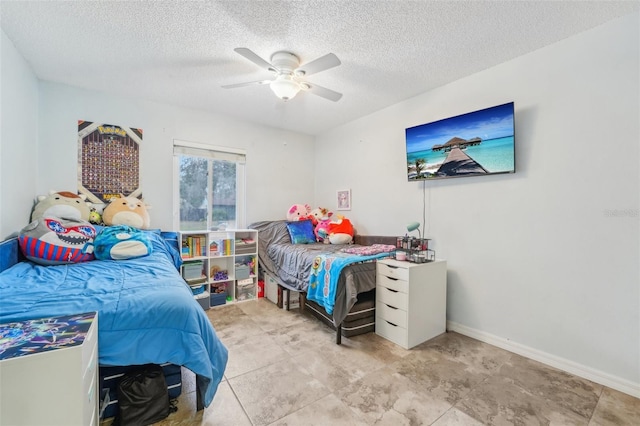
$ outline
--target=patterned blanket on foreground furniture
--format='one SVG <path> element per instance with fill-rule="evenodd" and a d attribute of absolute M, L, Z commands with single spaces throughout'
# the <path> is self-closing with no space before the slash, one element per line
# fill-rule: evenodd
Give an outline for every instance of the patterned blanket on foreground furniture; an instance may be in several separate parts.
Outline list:
<path fill-rule="evenodd" d="M 177 269 L 181 261 L 177 250 L 164 236 L 175 239 L 175 234 L 146 231 L 154 249 L 148 256 L 125 260 L 96 260 L 80 263 L 49 266 L 38 265 L 21 257 L 16 238 L 0 243 L 0 323 L 10 323 L 33 319 L 98 311 L 98 361 L 101 366 L 121 366 L 170 363 L 183 366 L 196 373 L 198 409 L 211 403 L 221 380 L 227 363 L 227 350 L 217 337 L 212 325 Z"/>
<path fill-rule="evenodd" d="M 339 345 L 342 335 L 347 335 L 342 327 L 349 314 L 358 303 L 368 301 L 366 309 L 371 309 L 371 321 L 375 321 L 375 299 L 372 300 L 376 284 L 376 269 L 375 258 L 388 256 L 390 252 L 372 256 L 363 255 L 358 258 L 352 256 L 352 262 L 341 269 L 339 274 L 336 278 L 334 308 L 328 312 L 324 307 L 315 302 L 308 300 L 305 296 L 309 289 L 315 259 L 342 253 L 344 249 L 379 244 L 395 247 L 396 237 L 355 235 L 355 245 L 338 245 L 318 243 L 314 244 L 293 244 L 286 226 L 287 222 L 283 220 L 278 221 L 264 221 L 251 224 L 250 228 L 258 230 L 259 246 L 258 254 L 260 267 L 271 276 L 285 289 L 303 293 L 305 307 L 338 330 L 336 340 Z M 373 331 L 372 322 L 369 327 L 357 326 L 361 332 Z"/>

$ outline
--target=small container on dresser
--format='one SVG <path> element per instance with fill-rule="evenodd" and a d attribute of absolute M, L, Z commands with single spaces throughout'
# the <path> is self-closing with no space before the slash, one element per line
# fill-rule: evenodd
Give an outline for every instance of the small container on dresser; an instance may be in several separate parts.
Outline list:
<path fill-rule="evenodd" d="M 391 259 L 377 260 L 376 309 L 376 323 L 375 328 L 377 334 L 407 349 L 411 348 L 446 331 L 446 260 L 437 260 L 426 263 L 413 263 Z"/>
<path fill-rule="evenodd" d="M 0 332 L 5 350 L 0 356 L 0 425 L 97 425 L 99 420 L 98 365 L 98 317 L 96 312 L 31 320 L 0 325 Z"/>

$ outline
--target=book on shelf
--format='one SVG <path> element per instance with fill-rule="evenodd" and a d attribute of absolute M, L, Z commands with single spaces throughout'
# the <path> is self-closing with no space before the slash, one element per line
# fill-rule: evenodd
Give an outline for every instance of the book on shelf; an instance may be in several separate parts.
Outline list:
<path fill-rule="evenodd" d="M 206 239 L 204 235 L 190 235 L 183 239 L 181 251 L 182 257 L 189 258 L 193 257 L 206 256 Z"/>
<path fill-rule="evenodd" d="M 211 241 L 209 247 L 209 254 L 212 256 L 228 256 L 232 254 L 233 248 L 232 240 L 228 239 L 217 239 Z"/>

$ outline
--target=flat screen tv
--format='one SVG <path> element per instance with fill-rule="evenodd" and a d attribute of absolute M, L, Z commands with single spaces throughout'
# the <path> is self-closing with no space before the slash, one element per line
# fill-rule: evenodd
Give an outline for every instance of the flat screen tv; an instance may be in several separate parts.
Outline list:
<path fill-rule="evenodd" d="M 406 129 L 407 177 L 409 181 L 418 181 L 457 177 L 511 173 L 515 173 L 514 116 L 514 103 L 512 102 L 416 126 Z"/>

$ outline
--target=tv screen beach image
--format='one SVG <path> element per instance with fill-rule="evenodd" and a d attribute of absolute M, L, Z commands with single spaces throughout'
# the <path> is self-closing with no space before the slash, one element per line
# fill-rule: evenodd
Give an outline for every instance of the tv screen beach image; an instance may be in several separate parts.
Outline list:
<path fill-rule="evenodd" d="M 413 127 L 406 129 L 407 174 L 409 181 L 515 172 L 514 121 L 514 104 L 513 102 Z"/>

